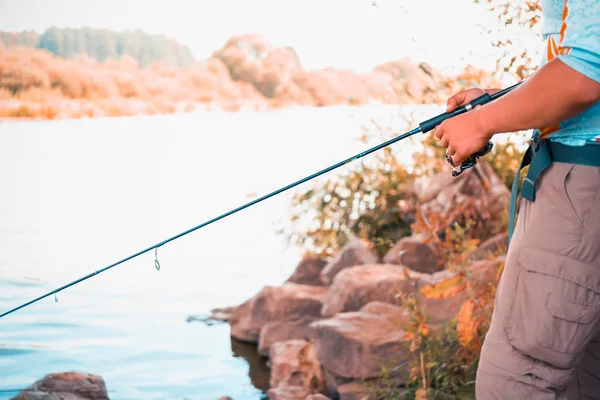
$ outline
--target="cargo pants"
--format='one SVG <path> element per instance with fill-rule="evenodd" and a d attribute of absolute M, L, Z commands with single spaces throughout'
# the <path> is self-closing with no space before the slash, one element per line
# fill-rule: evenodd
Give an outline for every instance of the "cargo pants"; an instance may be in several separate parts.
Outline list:
<path fill-rule="evenodd" d="M 536 184 L 536 197 L 534 202 L 521 198 L 519 216 L 509 248 L 503 273 L 499 283 L 491 324 L 483 345 L 476 381 L 476 400 L 503 400 L 600 399 L 600 168 L 563 163 L 554 163 L 538 177 Z"/>

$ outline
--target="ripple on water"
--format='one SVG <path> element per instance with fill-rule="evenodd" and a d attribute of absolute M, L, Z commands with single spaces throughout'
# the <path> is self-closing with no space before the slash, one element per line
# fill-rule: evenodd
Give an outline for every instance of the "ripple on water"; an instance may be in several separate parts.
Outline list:
<path fill-rule="evenodd" d="M 40 278 L 30 277 L 24 277 L 19 279 L 15 278 L 6 278 L 2 280 L 1 286 L 5 287 L 26 288 L 32 288 L 48 286 L 49 282 L 45 281 Z"/>
<path fill-rule="evenodd" d="M 72 323 L 70 322 L 50 321 L 47 321 L 43 322 L 33 322 L 29 324 L 28 324 L 32 329 L 51 328 L 67 329 L 68 328 L 78 328 L 83 327 L 79 324 Z"/>
<path fill-rule="evenodd" d="M 10 347 L 6 345 L 0 344 L 0 357 L 4 357 L 25 355 L 43 350 L 45 348 L 42 346 L 30 345 L 16 346 L 12 345 Z"/>

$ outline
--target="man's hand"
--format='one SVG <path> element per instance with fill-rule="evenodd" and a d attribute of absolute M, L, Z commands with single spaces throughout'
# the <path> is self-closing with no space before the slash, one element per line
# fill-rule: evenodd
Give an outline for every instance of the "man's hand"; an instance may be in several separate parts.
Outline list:
<path fill-rule="evenodd" d="M 441 140 L 443 147 L 447 147 L 447 154 L 452 157 L 452 161 L 455 166 L 459 165 L 474 153 L 482 149 L 491 138 L 492 134 L 485 132 L 482 125 L 478 120 L 478 106 L 476 109 L 461 115 L 446 120 L 435 129 L 435 136 Z M 451 112 L 458 107 L 466 104 L 478 97 L 486 93 L 493 94 L 498 89 L 484 90 L 477 88 L 472 88 L 458 93 L 449 98 L 447 102 L 447 112 Z"/>
<path fill-rule="evenodd" d="M 472 88 L 457 93 L 455 94 L 447 100 L 447 107 L 446 112 L 451 112 L 458 107 L 466 104 L 470 102 L 476 98 L 486 93 L 491 94 L 498 90 L 497 89 L 485 91 L 481 89 L 477 88 Z"/>
<path fill-rule="evenodd" d="M 484 147 L 493 135 L 485 131 L 480 120 L 479 105 L 473 110 L 446 120 L 435 129 L 435 136 L 442 141 L 442 145 L 447 148 L 447 153 L 451 158 L 454 166 L 458 166 L 469 157 Z"/>

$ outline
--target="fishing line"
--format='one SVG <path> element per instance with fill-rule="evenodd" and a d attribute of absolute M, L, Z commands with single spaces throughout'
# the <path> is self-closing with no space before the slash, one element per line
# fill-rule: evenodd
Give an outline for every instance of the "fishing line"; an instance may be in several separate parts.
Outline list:
<path fill-rule="evenodd" d="M 395 137 L 371 148 L 346 159 L 256 199 L 220 215 L 165 240 L 137 252 L 116 262 L 82 277 L 5 312 L 0 314 L 1 318 L 31 305 L 54 294 L 54 300 L 58 303 L 58 293 L 128 261 L 153 250 L 155 254 L 154 264 L 156 269 L 160 271 L 160 263 L 158 259 L 158 249 L 164 245 L 229 216 L 304 183 L 390 145 L 416 134 L 429 132 L 445 120 L 471 110 L 477 106 L 488 103 L 502 96 L 521 84 L 519 83 L 491 95 L 485 94 L 475 99 L 468 104 L 459 107 L 450 113 L 446 112 L 423 122 L 415 129 Z M 486 154 L 492 148 L 489 142 L 485 149 L 472 156 L 452 171 L 453 176 L 457 176 L 465 170 L 475 166 L 477 158 Z"/>

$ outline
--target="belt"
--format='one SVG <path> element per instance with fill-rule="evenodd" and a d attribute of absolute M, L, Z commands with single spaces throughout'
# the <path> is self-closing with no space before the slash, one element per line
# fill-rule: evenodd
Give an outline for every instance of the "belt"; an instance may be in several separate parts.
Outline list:
<path fill-rule="evenodd" d="M 514 231 L 518 186 L 521 170 L 529 164 L 529 169 L 526 177 L 524 178 L 521 189 L 521 197 L 533 202 L 535 201 L 535 182 L 545 169 L 549 167 L 552 162 L 559 162 L 600 167 L 600 141 L 586 143 L 584 146 L 570 146 L 559 143 L 533 138 L 529 146 L 524 155 L 512 185 L 509 212 L 509 233 L 508 237 L 509 243 Z"/>

